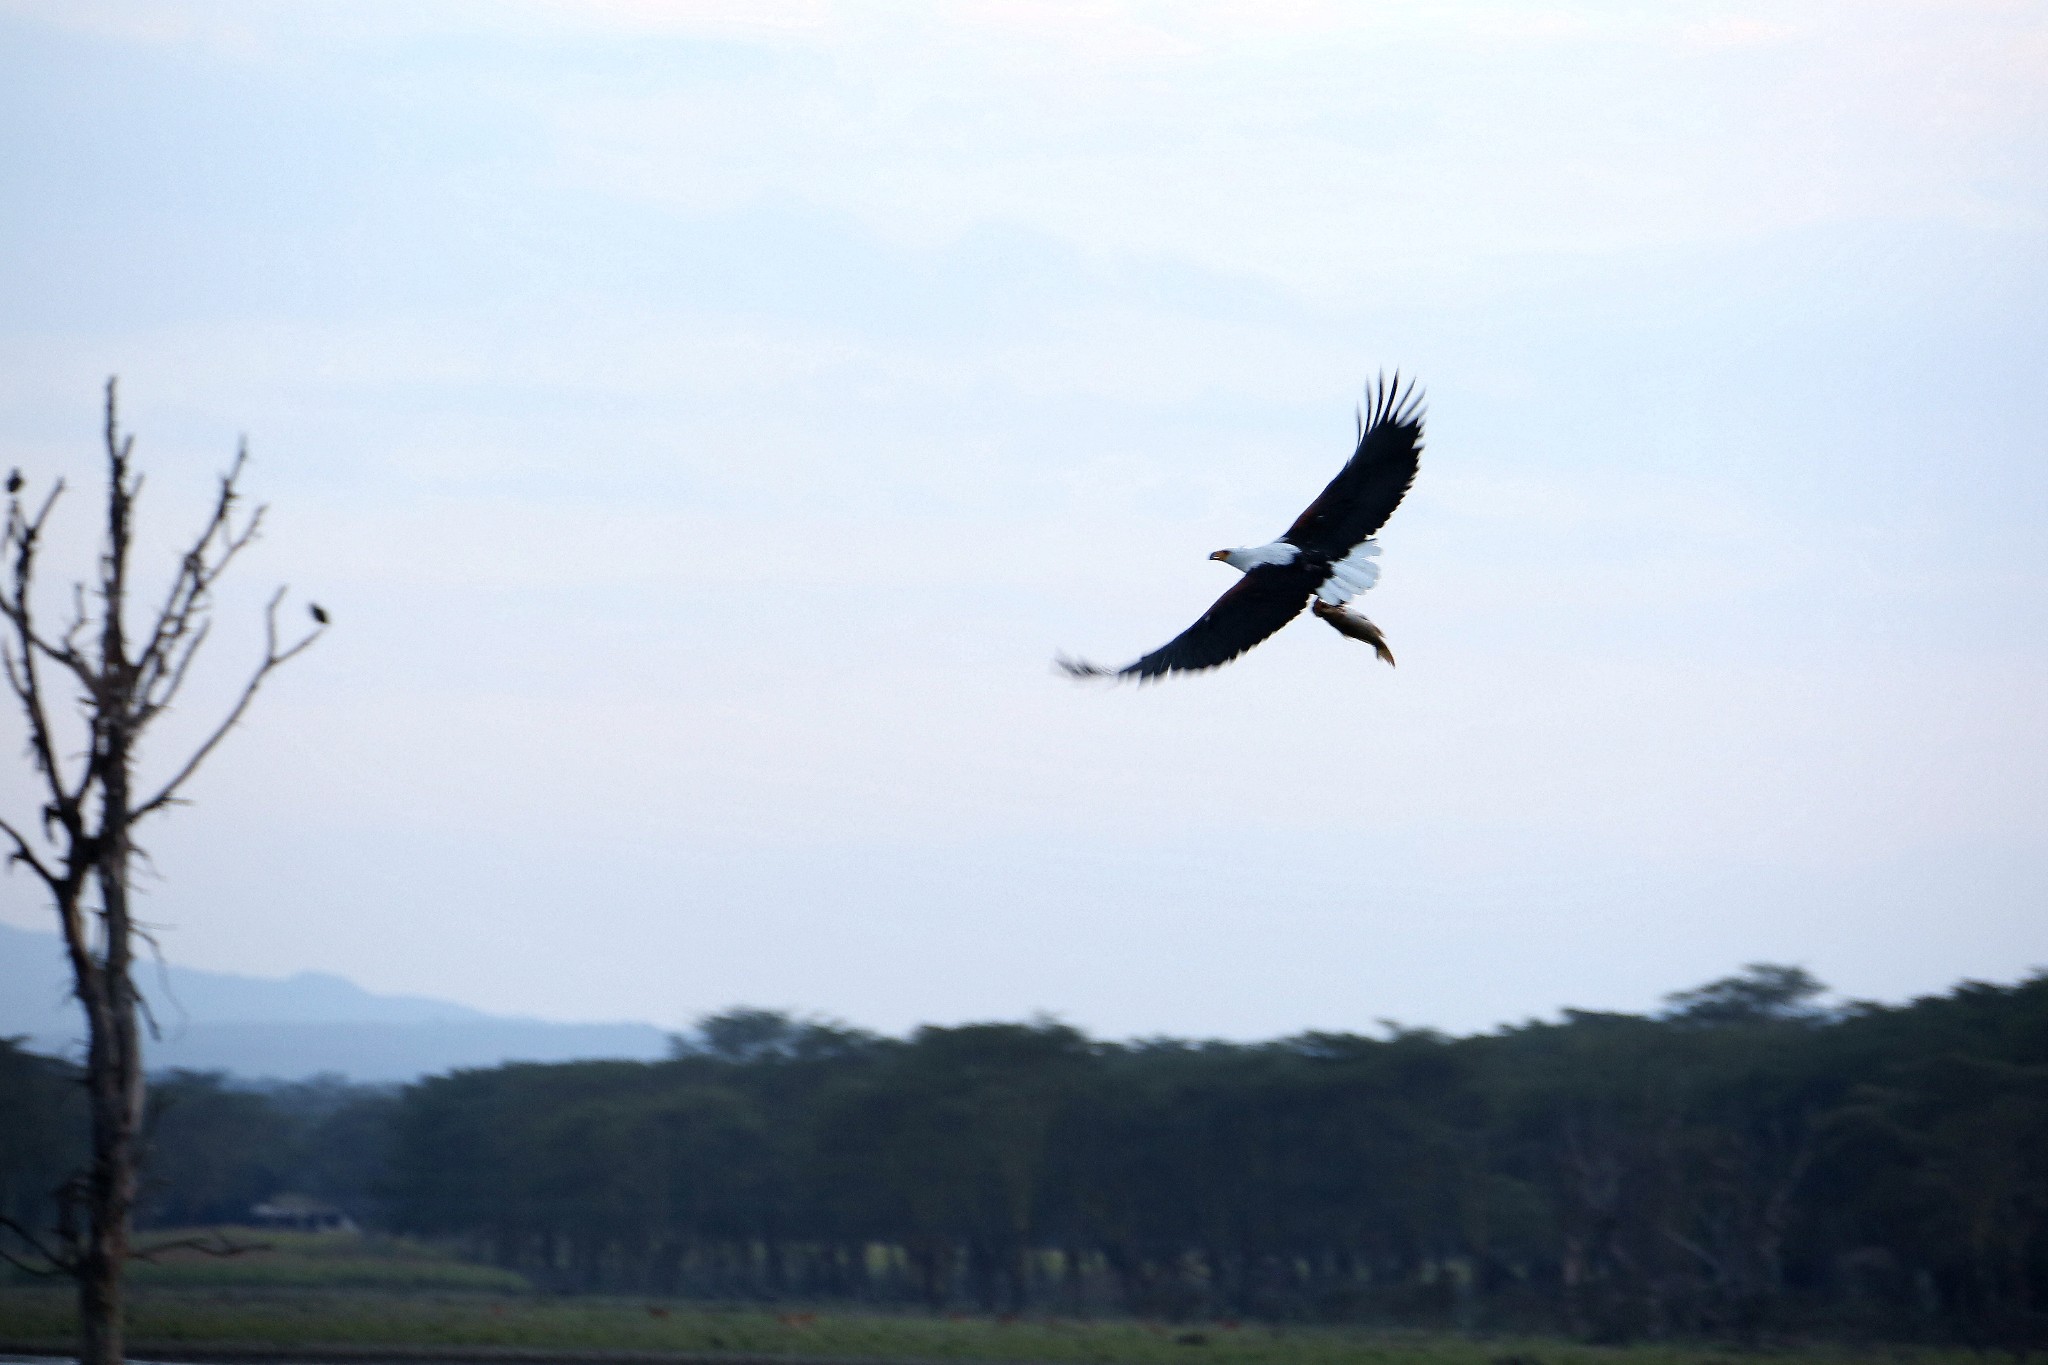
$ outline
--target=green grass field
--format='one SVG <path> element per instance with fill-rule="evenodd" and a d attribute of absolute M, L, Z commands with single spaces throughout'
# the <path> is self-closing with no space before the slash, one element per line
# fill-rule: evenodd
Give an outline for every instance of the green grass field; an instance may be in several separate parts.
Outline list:
<path fill-rule="evenodd" d="M 175 1250 L 131 1267 L 131 1283 L 139 1287 L 201 1289 L 313 1288 L 351 1290 L 438 1291 L 522 1294 L 532 1289 L 524 1277 L 510 1271 L 466 1261 L 444 1250 L 409 1239 L 378 1236 L 292 1233 L 255 1229 L 226 1229 L 200 1234 L 264 1249 L 230 1257 L 218 1257 L 194 1250 Z M 137 1247 L 180 1239 L 186 1232 L 138 1234 Z"/>
<path fill-rule="evenodd" d="M 214 1344 L 252 1348 L 501 1348 L 571 1353 L 612 1351 L 949 1361 L 1044 1362 L 1048 1365 L 1502 1365 L 1733 1365 L 1838 1365 L 1871 1360 L 1943 1365 L 1964 1360 L 1964 1352 L 1805 1350 L 1740 1352 L 1696 1346 L 1593 1347 L 1557 1341 L 1494 1339 L 1325 1327 L 1274 1327 L 1063 1319 L 1033 1314 L 1015 1322 L 972 1316 L 844 1311 L 782 1312 L 634 1298 L 558 1297 L 535 1293 L 517 1275 L 467 1263 L 431 1248 L 396 1239 L 237 1234 L 271 1243 L 270 1251 L 220 1260 L 182 1252 L 136 1270 L 131 1297 L 130 1349 L 134 1355 Z M 48 1282 L 0 1287 L 0 1349 L 62 1350 L 73 1337 L 73 1310 L 68 1288 Z"/>

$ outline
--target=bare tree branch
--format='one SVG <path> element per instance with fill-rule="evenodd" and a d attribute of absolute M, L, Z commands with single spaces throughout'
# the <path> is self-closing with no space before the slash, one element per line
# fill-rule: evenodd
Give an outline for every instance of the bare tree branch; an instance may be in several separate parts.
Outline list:
<path fill-rule="evenodd" d="M 22 706 L 29 724 L 31 749 L 55 801 L 61 806 L 65 792 L 36 661 L 39 653 L 66 666 L 92 690 L 94 684 L 91 674 L 68 644 L 57 646 L 41 638 L 34 627 L 30 600 L 40 534 L 64 487 L 59 479 L 33 518 L 24 517 L 18 497 L 10 499 L 4 543 L 14 551 L 9 591 L 0 595 L 0 614 L 14 627 L 16 639 L 8 660 L 8 682 Z"/>
<path fill-rule="evenodd" d="M 274 1250 L 273 1244 L 257 1242 L 235 1242 L 220 1231 L 183 1238 L 129 1251 L 129 1260 L 151 1263 L 166 1252 L 188 1250 L 212 1257 L 225 1258 Z"/>
<path fill-rule="evenodd" d="M 0 1258 L 26 1273 L 46 1277 L 73 1273 L 73 1263 L 71 1258 L 50 1248 L 31 1229 L 9 1217 L 0 1214 L 0 1232 L 11 1233 L 30 1248 L 32 1254 L 47 1263 L 42 1267 L 36 1267 L 0 1246 Z"/>
<path fill-rule="evenodd" d="M 149 947 L 157 978 L 157 988 L 172 1004 L 183 1021 L 179 1027 L 189 1024 L 190 1016 L 172 988 L 166 959 L 159 940 L 154 931 L 155 926 L 137 925 L 134 931 Z M 144 1013 L 153 1039 L 160 1041 L 163 1036 L 154 1008 L 146 997 L 138 993 L 138 1004 Z"/>
<path fill-rule="evenodd" d="M 145 721 L 168 708 L 182 688 L 191 664 L 201 649 L 211 629 L 211 620 L 203 620 L 186 637 L 181 627 L 180 634 L 183 638 L 173 642 L 172 649 L 176 657 L 169 663 L 167 675 L 160 671 L 145 683 L 141 690 L 145 701 L 138 714 Z"/>
<path fill-rule="evenodd" d="M 9 863 L 20 863 L 26 865 L 53 891 L 58 890 L 61 885 L 60 879 L 43 862 L 34 849 L 18 831 L 6 820 L 0 818 L 0 831 L 13 841 L 16 849 L 6 857 Z"/>
<path fill-rule="evenodd" d="M 266 606 L 266 642 L 264 658 L 251 675 L 236 702 L 221 722 L 195 750 L 182 768 L 152 797 L 134 807 L 134 818 L 138 820 L 166 806 L 176 799 L 176 793 L 240 719 L 263 682 L 274 670 L 308 648 L 328 627 L 324 624 L 317 625 L 291 645 L 279 650 L 276 612 L 288 589 L 280 586 Z"/>
<path fill-rule="evenodd" d="M 172 658 L 207 606 L 210 589 L 244 548 L 257 538 L 266 509 L 259 505 L 238 532 L 232 524 L 233 508 L 239 496 L 236 486 L 247 462 L 247 448 L 242 444 L 227 474 L 221 476 L 220 487 L 211 515 L 185 555 L 152 625 L 149 643 L 136 660 L 140 691 L 146 696 L 166 673 L 175 669 Z"/>

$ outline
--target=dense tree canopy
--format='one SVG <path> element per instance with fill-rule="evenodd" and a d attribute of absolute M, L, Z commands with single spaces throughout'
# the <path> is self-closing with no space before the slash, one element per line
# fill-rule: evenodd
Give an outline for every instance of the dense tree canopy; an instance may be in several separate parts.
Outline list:
<path fill-rule="evenodd" d="M 2048 977 L 2010 986 L 1970 985 L 1904 1006 L 1815 1007 L 1819 985 L 1795 969 L 1764 967 L 1680 995 L 1657 1017 L 1579 1012 L 1469 1038 L 1395 1029 L 1379 1037 L 1313 1034 L 1262 1044 L 1097 1041 L 1055 1022 L 926 1028 L 899 1040 L 755 1010 L 709 1018 L 663 1062 L 508 1066 L 429 1078 L 396 1095 L 314 1087 L 239 1090 L 216 1077 L 170 1077 L 155 1132 L 152 1211 L 159 1220 L 219 1220 L 278 1186 L 322 1194 L 392 1228 L 453 1239 L 556 1288 L 1181 1315 L 1293 1317 L 1563 1329 L 1599 1339 L 1798 1330 L 2011 1343 L 2040 1336 L 2048 1257 Z M 21 1124 L 0 1128 L 0 1197 L 19 1201 L 47 1139 Z M 50 1065 L 7 1050 L 0 1066 Z"/>

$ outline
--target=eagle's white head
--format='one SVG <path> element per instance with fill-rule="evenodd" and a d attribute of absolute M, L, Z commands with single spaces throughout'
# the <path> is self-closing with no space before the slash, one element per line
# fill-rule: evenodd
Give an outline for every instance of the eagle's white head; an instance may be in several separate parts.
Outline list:
<path fill-rule="evenodd" d="M 1299 548 L 1282 540 L 1261 546 L 1217 550 L 1208 557 L 1212 560 L 1220 560 L 1243 572 L 1266 565 L 1292 563 L 1299 553 Z"/>

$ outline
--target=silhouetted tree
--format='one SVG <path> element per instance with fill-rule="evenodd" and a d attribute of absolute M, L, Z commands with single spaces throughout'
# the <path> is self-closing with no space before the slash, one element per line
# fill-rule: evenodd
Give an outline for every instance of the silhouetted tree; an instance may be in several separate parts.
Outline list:
<path fill-rule="evenodd" d="M 6 680 L 20 708 L 42 803 L 32 820 L 0 820 L 0 835 L 12 843 L 8 862 L 28 867 L 51 895 L 88 1037 L 85 1076 L 90 1138 L 89 1162 L 60 1192 L 54 1228 L 37 1228 L 10 1218 L 6 1228 L 29 1258 L 73 1276 L 79 1289 L 81 1365 L 113 1365 L 123 1357 L 122 1269 L 137 1249 L 130 1244 L 145 1107 L 140 998 L 131 973 L 139 931 L 128 903 L 137 824 L 178 804 L 186 783 L 245 713 L 262 682 L 327 628 L 322 623 L 290 643 L 281 641 L 276 616 L 283 589 L 269 599 L 263 653 L 216 725 L 160 777 L 144 785 L 137 770 L 141 743 L 150 726 L 178 699 L 210 631 L 215 585 L 260 528 L 262 508 L 241 514 L 239 483 L 247 461 L 244 447 L 221 478 L 210 511 L 178 556 L 153 605 L 132 616 L 140 593 L 131 558 L 141 477 L 132 464 L 133 439 L 118 429 L 115 383 L 108 381 L 105 410 L 106 496 L 98 560 L 90 583 L 77 583 L 52 621 L 37 601 L 37 571 L 50 517 L 65 488 L 60 479 L 38 500 L 25 501 L 27 481 L 16 474 L 8 480 L 7 519 L 0 549 L 7 561 L 0 594 Z M 75 715 L 85 733 L 68 735 Z"/>

